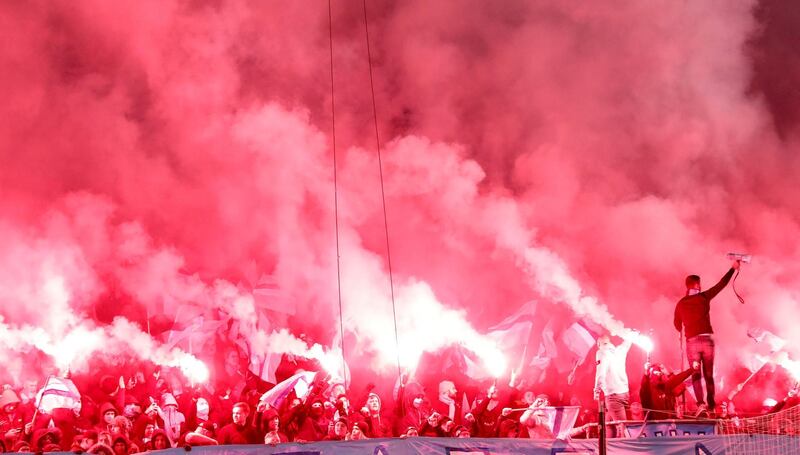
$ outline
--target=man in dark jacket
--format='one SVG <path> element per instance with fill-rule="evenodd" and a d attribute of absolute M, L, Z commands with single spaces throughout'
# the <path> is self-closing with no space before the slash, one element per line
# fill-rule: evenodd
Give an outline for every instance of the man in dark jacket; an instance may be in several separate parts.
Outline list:
<path fill-rule="evenodd" d="M 651 366 L 648 362 L 645 366 L 645 373 L 641 381 L 640 398 L 642 408 L 649 410 L 646 420 L 659 420 L 673 418 L 676 407 L 676 397 L 682 394 L 685 388 L 684 381 L 696 371 L 692 368 L 676 374 L 671 373 L 663 364 Z"/>
<path fill-rule="evenodd" d="M 328 428 L 330 421 L 325 415 L 324 405 L 324 401 L 318 394 L 313 397 L 309 397 L 299 418 L 299 430 L 296 436 L 296 441 L 302 442 L 321 441 L 328 435 Z"/>
<path fill-rule="evenodd" d="M 687 356 L 690 364 L 696 371 L 692 376 L 693 387 L 698 404 L 698 416 L 703 413 L 709 411 L 713 414 L 716 403 L 714 399 L 715 391 L 713 375 L 713 368 L 715 347 L 713 337 L 713 331 L 710 319 L 710 301 L 727 285 L 734 273 L 740 266 L 740 261 L 734 261 L 731 268 L 716 285 L 705 291 L 701 291 L 700 277 L 696 275 L 687 276 L 685 282 L 687 290 L 685 296 L 676 305 L 674 317 L 674 327 L 680 332 L 683 328 L 686 341 Z M 701 379 L 701 373 L 705 380 L 707 395 L 707 407 L 704 397 Z"/>
<path fill-rule="evenodd" d="M 217 437 L 219 444 L 224 445 L 251 444 L 261 443 L 260 442 L 255 429 L 248 424 L 247 419 L 250 413 L 250 409 L 248 404 L 243 402 L 238 402 L 233 406 L 232 415 L 232 423 L 225 426 L 218 432 Z"/>

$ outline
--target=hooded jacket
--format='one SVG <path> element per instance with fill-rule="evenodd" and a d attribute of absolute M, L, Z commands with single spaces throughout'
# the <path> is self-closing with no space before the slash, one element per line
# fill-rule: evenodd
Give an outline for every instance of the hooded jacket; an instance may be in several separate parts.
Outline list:
<path fill-rule="evenodd" d="M 0 396 L 0 410 L 6 406 L 10 404 L 17 404 L 21 403 L 21 401 L 16 393 L 11 389 L 5 389 Z"/>
<path fill-rule="evenodd" d="M 50 443 L 45 443 L 44 438 L 49 435 L 53 444 L 59 444 L 61 440 L 62 432 L 56 427 L 51 428 L 44 428 L 34 431 L 32 441 L 32 449 L 37 450 L 43 450 L 45 446 Z"/>
<path fill-rule="evenodd" d="M 397 410 L 399 418 L 397 427 L 395 429 L 397 434 L 405 432 L 408 428 L 412 427 L 419 430 L 426 421 L 429 414 L 428 406 L 424 399 L 424 391 L 422 386 L 416 382 L 411 382 L 406 385 L 400 387 L 398 394 L 398 401 L 401 403 Z M 419 397 L 423 397 L 423 402 L 418 408 L 414 406 L 414 400 Z"/>
<path fill-rule="evenodd" d="M 393 427 L 391 418 L 383 414 L 383 406 L 380 397 L 374 393 L 370 393 L 367 397 L 376 397 L 381 405 L 380 411 L 376 414 L 372 414 L 369 410 L 365 416 L 364 421 L 368 428 L 368 432 L 364 434 L 371 438 L 381 438 L 392 437 L 393 435 L 392 429 Z"/>
<path fill-rule="evenodd" d="M 325 415 L 324 403 L 322 399 L 318 397 L 310 400 L 305 406 L 303 416 L 299 419 L 300 423 L 300 427 L 296 437 L 296 439 L 307 441 L 319 441 L 324 439 L 328 433 L 328 427 L 330 420 Z M 321 406 L 317 408 L 312 407 L 316 402 Z"/>

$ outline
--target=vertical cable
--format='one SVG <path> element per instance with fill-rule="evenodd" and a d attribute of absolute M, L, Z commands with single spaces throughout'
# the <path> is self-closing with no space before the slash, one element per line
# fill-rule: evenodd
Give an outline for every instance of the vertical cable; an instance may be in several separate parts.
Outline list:
<path fill-rule="evenodd" d="M 396 305 L 394 292 L 392 266 L 390 250 L 388 223 L 385 194 L 380 141 L 379 137 L 377 113 L 370 45 L 369 36 L 368 18 L 366 6 L 366 0 L 363 0 L 363 6 L 366 42 L 369 71 L 372 102 L 374 127 L 379 169 L 381 193 L 384 223 L 386 243 L 386 248 L 391 297 L 392 309 L 397 356 L 397 362 L 398 376 L 402 375 L 401 368 L 398 330 L 397 326 Z"/>
<path fill-rule="evenodd" d="M 332 137 L 334 191 L 334 204 L 336 248 L 337 283 L 339 315 L 340 342 L 342 361 L 342 377 L 345 387 L 347 387 L 347 370 L 345 352 L 343 321 L 343 311 L 341 283 L 340 249 L 338 193 L 337 158 L 335 118 L 334 85 L 334 64 L 332 26 L 332 9 L 331 0 L 328 0 L 329 32 L 331 100 Z"/>

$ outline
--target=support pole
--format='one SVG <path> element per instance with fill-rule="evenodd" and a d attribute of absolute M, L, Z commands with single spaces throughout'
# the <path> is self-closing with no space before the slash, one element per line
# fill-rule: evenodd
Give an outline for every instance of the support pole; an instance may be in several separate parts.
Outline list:
<path fill-rule="evenodd" d="M 606 417 L 604 398 L 602 392 L 598 402 L 599 415 L 598 413 L 599 434 L 598 445 L 599 455 L 607 455 L 607 438 L 605 417 Z"/>

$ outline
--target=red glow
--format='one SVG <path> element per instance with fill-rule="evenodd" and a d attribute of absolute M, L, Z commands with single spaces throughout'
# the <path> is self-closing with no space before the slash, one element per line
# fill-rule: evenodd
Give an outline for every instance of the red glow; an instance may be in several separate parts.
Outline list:
<path fill-rule="evenodd" d="M 609 6 L 603 4 L 479 2 L 469 9 L 449 1 L 374 4 L 378 125 L 382 141 L 394 289 L 390 290 L 383 218 L 363 37 L 350 31 L 356 15 L 346 1 L 334 7 L 340 252 L 335 248 L 330 107 L 327 10 L 314 1 L 275 8 L 267 3 L 141 2 L 16 2 L 0 6 L 0 36 L 7 45 L 0 55 L 0 175 L 0 360 L 10 383 L 50 369 L 82 371 L 96 352 L 146 359 L 180 369 L 195 382 L 205 382 L 218 369 L 207 353 L 235 346 L 261 365 L 272 352 L 316 358 L 330 375 L 344 379 L 340 345 L 352 363 L 377 374 L 416 368 L 424 354 L 462 345 L 491 377 L 506 376 L 521 363 L 529 369 L 548 321 L 558 330 L 581 318 L 624 338 L 632 327 L 654 327 L 652 337 L 636 334 L 634 343 L 676 369 L 681 355 L 671 317 L 686 274 L 699 273 L 707 289 L 727 270 L 726 251 L 753 253 L 735 285 L 748 303 L 741 305 L 727 288 L 711 307 L 721 373 L 729 375 L 760 349 L 746 334 L 751 327 L 765 327 L 786 341 L 786 356 L 777 362 L 799 379 L 800 334 L 791 315 L 800 311 L 800 221 L 796 179 L 800 172 L 796 126 L 769 96 L 767 67 L 753 58 L 774 50 L 757 39 L 765 30 L 747 2 Z M 521 345 L 504 352 L 487 330 L 531 300 L 539 303 L 525 361 Z M 52 364 L 24 367 L 31 346 L 44 353 Z M 573 365 L 567 366 L 541 386 L 558 387 Z M 337 272 L 341 275 L 343 341 L 340 337 Z"/>

